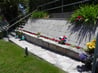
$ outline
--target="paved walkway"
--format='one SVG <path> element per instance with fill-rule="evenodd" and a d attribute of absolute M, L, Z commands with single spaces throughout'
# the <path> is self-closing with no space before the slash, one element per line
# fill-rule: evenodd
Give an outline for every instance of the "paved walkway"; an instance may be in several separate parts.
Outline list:
<path fill-rule="evenodd" d="M 68 57 L 64 56 L 61 55 L 47 50 L 41 47 L 30 43 L 26 41 L 19 41 L 19 39 L 15 39 L 14 37 L 11 37 L 10 40 L 18 45 L 23 48 L 28 47 L 29 52 L 30 52 L 35 55 L 43 59 L 56 66 L 63 70 L 68 72 L 69 73 L 81 73 L 79 72 L 78 72 L 76 68 L 78 64 L 79 65 L 82 65 L 82 63 L 78 61 L 72 59 Z M 82 72 L 85 73 L 90 73 L 88 72 Z"/>

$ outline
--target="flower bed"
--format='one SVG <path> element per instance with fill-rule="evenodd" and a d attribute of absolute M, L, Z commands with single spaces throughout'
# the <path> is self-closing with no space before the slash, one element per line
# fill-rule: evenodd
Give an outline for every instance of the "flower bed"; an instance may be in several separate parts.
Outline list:
<path fill-rule="evenodd" d="M 61 41 L 60 40 L 53 38 L 49 38 L 51 37 L 44 36 L 40 34 L 40 37 L 50 40 L 57 42 Z M 67 43 L 63 44 L 69 46 L 74 47 L 78 49 L 84 49 L 82 47 L 76 46 L 77 45 L 72 46 L 72 44 Z M 25 30 L 19 29 L 30 34 L 35 35 L 36 35 L 37 37 L 38 33 L 33 33 Z"/>
<path fill-rule="evenodd" d="M 36 45 L 43 47 L 45 49 L 50 50 L 57 53 L 68 56 L 74 59 L 79 60 L 79 51 L 81 50 L 71 47 L 71 44 L 70 47 L 68 43 L 68 46 L 62 45 L 63 44 L 58 44 L 58 42 L 59 40 L 52 38 L 47 37 L 42 35 L 39 36 L 41 37 L 37 37 L 36 33 L 32 33 L 24 30 L 22 30 L 23 35 L 25 36 L 25 40 Z M 18 31 L 21 32 L 21 30 Z"/>

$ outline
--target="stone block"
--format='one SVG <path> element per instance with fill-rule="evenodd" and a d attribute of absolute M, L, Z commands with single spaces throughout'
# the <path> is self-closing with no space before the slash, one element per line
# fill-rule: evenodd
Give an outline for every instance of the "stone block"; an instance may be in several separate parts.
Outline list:
<path fill-rule="evenodd" d="M 55 51 L 57 51 L 56 45 L 54 44 L 49 42 L 49 49 Z"/>
<path fill-rule="evenodd" d="M 46 48 L 49 48 L 49 43 L 47 41 L 43 41 L 42 39 L 42 46 Z"/>
<path fill-rule="evenodd" d="M 52 41 L 53 42 L 45 40 L 44 40 L 41 38 L 39 37 L 38 39 L 37 37 L 26 34 L 24 34 L 26 38 L 26 40 L 30 42 L 43 47 L 50 50 L 57 52 L 61 54 L 66 55 L 75 59 L 78 59 L 79 61 L 79 54 L 73 50 L 72 51 L 70 47 L 68 47 L 64 46 L 66 45 L 61 45 L 56 43 Z"/>

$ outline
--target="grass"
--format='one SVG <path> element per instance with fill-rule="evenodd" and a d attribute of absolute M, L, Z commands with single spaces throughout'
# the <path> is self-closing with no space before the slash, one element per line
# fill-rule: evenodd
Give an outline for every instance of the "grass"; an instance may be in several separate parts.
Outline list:
<path fill-rule="evenodd" d="M 0 40 L 0 73 L 65 73 L 65 72 L 56 67 L 51 64 L 50 64 L 47 62 L 31 54 L 30 53 L 28 57 L 24 57 L 24 50 L 18 46 L 10 42 L 7 42 L 3 40 Z"/>

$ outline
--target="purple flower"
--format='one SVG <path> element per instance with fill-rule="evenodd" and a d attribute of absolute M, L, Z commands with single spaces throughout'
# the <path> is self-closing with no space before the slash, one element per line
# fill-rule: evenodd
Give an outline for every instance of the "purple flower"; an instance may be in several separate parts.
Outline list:
<path fill-rule="evenodd" d="M 82 59 L 83 61 L 87 59 L 87 55 L 83 53 L 82 52 L 79 56 L 81 61 Z"/>

